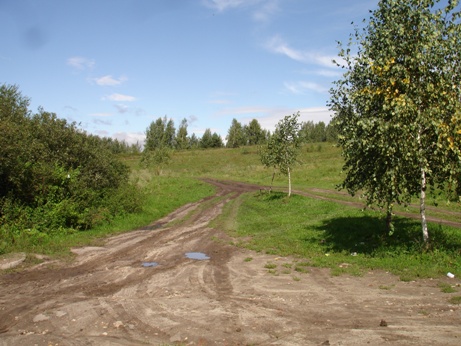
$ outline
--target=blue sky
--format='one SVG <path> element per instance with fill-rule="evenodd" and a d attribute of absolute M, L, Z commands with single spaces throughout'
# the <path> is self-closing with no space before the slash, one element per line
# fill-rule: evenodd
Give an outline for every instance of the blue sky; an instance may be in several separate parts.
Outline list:
<path fill-rule="evenodd" d="M 0 83 L 17 84 L 23 95 L 31 97 L 31 110 L 36 111 L 39 106 L 64 118 L 79 123 L 86 132 L 125 140 L 130 143 L 143 141 L 145 131 L 151 122 L 163 116 L 173 119 L 177 128 L 183 118 L 188 120 L 188 132 L 201 136 L 207 127 L 225 137 L 234 117 L 245 125 L 255 118 L 266 129 L 273 130 L 276 123 L 285 116 L 300 111 L 302 121 L 329 121 L 330 115 L 326 106 L 332 81 L 340 78 L 342 72 L 330 61 L 337 56 L 338 48 L 336 41 L 346 42 L 353 29 L 352 21 L 360 23 L 377 4 L 376 0 L 80 0 L 0 0 Z"/>

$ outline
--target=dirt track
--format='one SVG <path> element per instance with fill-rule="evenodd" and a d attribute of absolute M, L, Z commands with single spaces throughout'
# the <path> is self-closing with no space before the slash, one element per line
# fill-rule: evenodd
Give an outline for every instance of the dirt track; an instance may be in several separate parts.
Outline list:
<path fill-rule="evenodd" d="M 448 304 L 448 296 L 436 286 L 439 281 L 459 283 L 458 279 L 421 280 L 414 282 L 401 282 L 394 276 L 381 272 L 371 272 L 363 277 L 332 277 L 327 269 L 309 268 L 309 273 L 270 274 L 264 266 L 269 262 L 278 264 L 293 263 L 293 259 L 255 253 L 229 245 L 229 239 L 223 232 L 209 228 L 208 223 L 220 213 L 224 204 L 244 192 L 259 189 L 255 185 L 216 183 L 218 194 L 201 202 L 185 206 L 149 227 L 110 238 L 104 246 L 75 249 L 78 256 L 73 264 L 48 263 L 26 270 L 0 276 L 0 345 L 140 345 L 144 344 L 225 345 L 461 345 L 461 310 L 459 306 Z M 210 260 L 192 260 L 184 255 L 189 252 L 201 252 L 209 256 Z M 157 267 L 142 267 L 144 262 L 158 262 Z"/>

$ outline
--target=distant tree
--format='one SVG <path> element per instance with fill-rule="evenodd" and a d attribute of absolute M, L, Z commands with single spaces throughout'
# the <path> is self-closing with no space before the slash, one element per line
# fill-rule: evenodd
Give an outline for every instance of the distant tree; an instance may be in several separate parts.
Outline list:
<path fill-rule="evenodd" d="M 211 129 L 207 128 L 202 136 L 200 140 L 200 147 L 205 149 L 208 148 L 212 148 L 213 143 L 213 139 Z"/>
<path fill-rule="evenodd" d="M 245 125 L 243 129 L 246 139 L 246 144 L 249 145 L 256 145 L 263 144 L 265 141 L 265 136 L 262 129 L 260 124 L 259 123 L 256 119 L 254 119 L 248 124 L 250 125 Z"/>
<path fill-rule="evenodd" d="M 188 125 L 187 123 L 187 119 L 184 118 L 179 126 L 176 136 L 176 147 L 181 150 L 182 149 L 188 149 L 189 147 L 189 142 L 187 129 Z"/>
<path fill-rule="evenodd" d="M 168 120 L 166 116 L 163 118 L 159 118 L 155 121 L 151 122 L 150 126 L 146 130 L 146 137 L 144 149 L 146 151 L 153 150 L 164 147 L 169 148 L 174 148 L 175 144 L 175 130 L 174 123 L 172 119 Z"/>
<path fill-rule="evenodd" d="M 196 149 L 200 147 L 200 139 L 194 134 L 196 133 L 192 133 L 192 134 L 189 139 L 189 143 L 191 148 L 194 149 Z"/>
<path fill-rule="evenodd" d="M 338 130 L 333 120 L 327 126 L 325 131 L 326 135 L 326 141 L 336 143 L 338 139 Z"/>
<path fill-rule="evenodd" d="M 300 142 L 298 133 L 300 125 L 298 122 L 299 112 L 290 116 L 287 116 L 278 123 L 275 130 L 266 146 L 262 148 L 260 154 L 262 163 L 267 167 L 274 167 L 274 173 L 272 177 L 271 189 L 276 169 L 288 176 L 288 183 L 289 189 L 288 196 L 291 196 L 291 168 L 296 161 Z"/>
<path fill-rule="evenodd" d="M 221 136 L 214 132 L 212 135 L 212 148 L 220 148 L 224 146 L 223 143 Z"/>
<path fill-rule="evenodd" d="M 363 190 L 368 204 L 377 204 L 387 211 L 386 224 L 392 233 L 392 209 L 394 204 L 408 204 L 412 196 L 419 195 L 422 232 L 424 242 L 428 243 L 429 237 L 426 219 L 426 190 L 428 183 L 455 186 L 460 184 L 461 172 L 461 60 L 461 33 L 459 1 L 419 0 L 381 0 L 363 30 L 356 29 L 347 48 L 340 51 L 340 57 L 345 61 L 343 78 L 337 81 L 331 92 L 330 108 L 335 112 L 334 122 L 338 130 L 338 143 L 343 148 L 345 179 L 341 185 L 352 194 Z"/>
<path fill-rule="evenodd" d="M 326 141 L 326 126 L 324 122 L 323 121 L 319 121 L 321 122 L 315 124 L 313 130 L 311 134 L 311 142 L 317 143 Z"/>
<path fill-rule="evenodd" d="M 175 141 L 176 131 L 173 119 L 169 119 L 166 123 L 165 130 L 164 141 L 164 145 L 168 148 L 175 148 L 176 146 L 176 139 Z M 164 121 L 165 122 L 166 121 L 166 117 L 165 116 Z"/>
<path fill-rule="evenodd" d="M 234 118 L 232 121 L 231 127 L 229 128 L 227 137 L 226 138 L 227 142 L 226 146 L 229 148 L 237 148 L 241 146 L 246 144 L 245 135 L 243 129 L 242 124 L 239 122 Z"/>
<path fill-rule="evenodd" d="M 312 134 L 314 130 L 315 126 L 314 122 L 309 120 L 301 123 L 299 134 L 300 140 L 304 143 L 308 143 L 312 142 Z"/>

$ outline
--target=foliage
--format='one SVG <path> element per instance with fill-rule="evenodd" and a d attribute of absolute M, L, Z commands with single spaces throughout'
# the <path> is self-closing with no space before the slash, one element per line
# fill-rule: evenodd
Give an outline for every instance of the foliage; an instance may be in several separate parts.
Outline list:
<path fill-rule="evenodd" d="M 239 122 L 234 118 L 228 131 L 228 134 L 226 138 L 227 144 L 226 142 L 226 147 L 231 148 L 237 148 L 241 146 L 246 145 L 245 135 L 242 124 Z"/>
<path fill-rule="evenodd" d="M 189 149 L 190 147 L 190 141 L 188 137 L 188 133 L 187 129 L 188 125 L 187 123 L 187 119 L 184 118 L 181 122 L 177 132 L 175 142 L 176 140 L 176 148 L 180 150 L 185 149 Z"/>
<path fill-rule="evenodd" d="M 108 220 L 121 213 L 127 213 L 139 210 L 141 203 L 123 204 L 124 199 L 134 201 L 131 196 L 139 191 L 129 183 L 129 169 L 115 157 L 111 144 L 105 139 L 90 135 L 78 129 L 75 123 L 70 124 L 65 120 L 41 109 L 34 115 L 28 110 L 29 102 L 27 98 L 23 97 L 16 86 L 1 85 L 0 90 L 0 176 L 0 229 L 8 234 L 28 232 L 51 233 L 61 229 L 89 229 L 102 220 Z"/>
<path fill-rule="evenodd" d="M 275 175 L 275 169 L 279 169 L 281 173 L 288 176 L 289 184 L 289 197 L 291 194 L 291 168 L 296 161 L 296 159 L 300 142 L 298 133 L 300 124 L 298 122 L 299 112 L 290 116 L 286 116 L 277 124 L 276 129 L 265 147 L 261 148 L 260 154 L 263 165 L 267 167 L 273 167 Z"/>
<path fill-rule="evenodd" d="M 141 166 L 147 168 L 151 168 L 155 169 L 157 174 L 159 174 L 164 166 L 165 166 L 170 162 L 172 149 L 165 147 L 160 147 L 153 150 L 145 150 L 142 155 L 141 160 Z"/>
<path fill-rule="evenodd" d="M 215 131 L 212 135 L 210 128 L 206 129 L 200 141 L 200 147 L 204 149 L 211 148 L 218 148 L 223 147 L 223 143 L 221 138 Z"/>
<path fill-rule="evenodd" d="M 174 140 L 175 134 L 174 123 L 172 119 L 168 120 L 166 116 L 163 118 L 158 118 L 157 120 L 152 122 L 146 130 L 146 136 L 144 148 L 144 152 L 155 150 L 161 148 L 173 148 L 174 144 Z"/>
<path fill-rule="evenodd" d="M 243 128 L 243 132 L 245 137 L 245 141 L 247 145 L 260 145 L 265 143 L 266 141 L 266 134 L 264 130 L 262 130 L 261 126 L 257 120 L 256 119 L 252 119 L 252 120 L 249 124 L 244 126 Z"/>
<path fill-rule="evenodd" d="M 387 210 L 388 231 L 392 232 L 391 216 L 394 204 L 408 204 L 412 196 L 420 195 L 422 227 L 425 243 L 429 240 L 426 223 L 425 209 L 426 184 L 445 185 L 451 189 L 459 187 L 461 175 L 461 65 L 460 61 L 461 39 L 459 1 L 449 1 L 445 7 L 433 0 L 379 1 L 378 9 L 373 11 L 366 27 L 361 30 L 357 28 L 346 49 L 341 49 L 339 56 L 344 60 L 345 74 L 331 91 L 330 107 L 335 113 L 334 123 L 338 131 L 339 145 L 343 148 L 345 179 L 341 186 L 353 194 L 363 189 L 368 204 L 376 203 Z M 357 46 L 357 52 L 353 51 L 355 42 Z"/>

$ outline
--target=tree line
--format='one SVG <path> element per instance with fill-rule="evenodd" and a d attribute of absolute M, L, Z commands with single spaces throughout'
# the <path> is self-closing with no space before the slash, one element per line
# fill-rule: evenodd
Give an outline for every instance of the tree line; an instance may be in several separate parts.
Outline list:
<path fill-rule="evenodd" d="M 234 118 L 228 130 L 225 143 L 219 134 L 207 128 L 201 138 L 197 137 L 194 132 L 189 136 L 187 119 L 183 118 L 177 130 L 173 120 L 166 117 L 159 117 L 159 118 L 152 122 L 146 130 L 146 138 L 144 148 L 145 152 L 154 151 L 162 149 L 175 149 L 179 150 L 190 149 L 197 149 L 220 148 L 224 147 L 231 148 L 236 148 L 244 146 L 260 145 L 265 144 L 270 140 L 272 134 L 269 130 L 263 129 L 257 119 L 251 120 L 249 124 L 243 124 Z M 323 122 L 315 123 L 312 121 L 307 121 L 300 124 L 298 136 L 299 136 L 301 143 L 324 142 L 328 141 L 332 142 L 336 141 L 336 131 L 333 125 L 327 125 Z"/>

